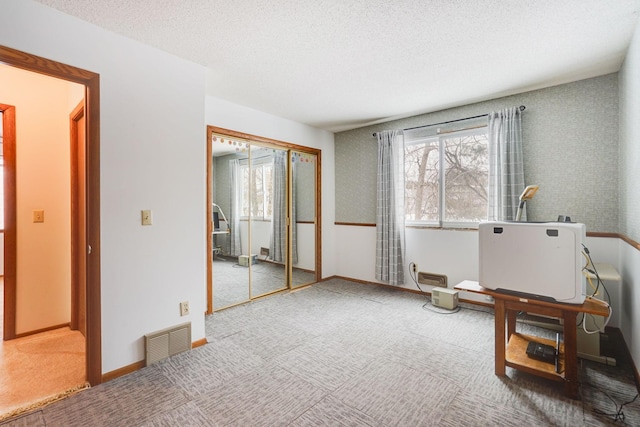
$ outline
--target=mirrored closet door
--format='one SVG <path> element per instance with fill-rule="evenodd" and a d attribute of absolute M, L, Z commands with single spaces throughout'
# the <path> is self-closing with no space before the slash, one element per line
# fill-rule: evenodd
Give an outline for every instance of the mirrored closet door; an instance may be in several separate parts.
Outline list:
<path fill-rule="evenodd" d="M 243 265 L 245 258 L 249 253 L 247 245 L 249 238 L 249 229 L 247 221 L 243 221 L 242 202 L 241 198 L 243 184 L 242 173 L 242 165 L 247 165 L 249 161 L 249 150 L 246 144 L 230 147 L 226 139 L 218 135 L 212 135 L 212 164 L 210 169 L 211 207 L 209 214 L 210 221 L 209 228 L 211 234 L 210 265 L 208 269 L 209 277 L 213 271 L 216 279 L 215 290 L 216 294 L 213 303 L 213 309 L 236 305 L 250 299 L 250 282 L 249 269 Z"/>
<path fill-rule="evenodd" d="M 292 199 L 292 240 L 291 257 L 292 271 L 291 288 L 307 285 L 316 282 L 316 234 L 317 230 L 316 221 L 316 207 L 317 199 L 316 195 L 317 159 L 316 154 L 296 151 L 291 151 Z"/>
<path fill-rule="evenodd" d="M 251 194 L 249 215 L 251 227 L 251 249 L 253 261 L 250 267 L 251 273 L 251 297 L 254 298 L 270 294 L 288 288 L 286 267 L 288 251 L 287 246 L 287 225 L 288 211 L 287 198 L 288 154 L 285 150 L 251 144 L 251 175 L 246 177 L 252 183 L 248 193 Z"/>
<path fill-rule="evenodd" d="M 319 168 L 319 150 L 208 126 L 208 176 L 207 180 L 208 198 L 208 233 L 211 237 L 207 249 L 210 255 L 207 278 L 208 313 L 246 302 L 252 299 L 316 282 L 320 263 L 318 246 L 320 241 L 318 194 Z"/>

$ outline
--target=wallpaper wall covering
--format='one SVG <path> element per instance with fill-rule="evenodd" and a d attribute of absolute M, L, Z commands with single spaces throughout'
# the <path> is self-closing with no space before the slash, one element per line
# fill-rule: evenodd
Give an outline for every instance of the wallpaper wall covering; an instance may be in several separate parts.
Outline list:
<path fill-rule="evenodd" d="M 305 154 L 296 156 L 297 161 L 296 172 L 294 178 L 296 182 L 295 186 L 296 190 L 296 215 L 297 221 L 306 222 L 313 222 L 315 219 L 315 185 L 316 163 L 315 156 Z M 226 215 L 230 212 L 229 177 L 229 160 L 245 158 L 247 157 L 234 154 L 220 157 L 215 157 L 213 163 L 213 201 L 220 206 Z"/>
<path fill-rule="evenodd" d="M 376 139 L 371 135 L 377 131 L 387 129 L 402 129 L 473 116 L 512 106 L 525 105 L 526 109 L 523 115 L 523 133 L 526 183 L 539 185 L 540 189 L 533 200 L 527 205 L 528 220 L 533 221 L 557 220 L 558 215 L 569 215 L 572 220 L 585 223 L 588 231 L 619 232 L 618 202 L 618 73 L 567 84 L 384 123 L 335 134 L 336 166 L 336 221 L 350 223 L 375 223 L 376 158 Z"/>

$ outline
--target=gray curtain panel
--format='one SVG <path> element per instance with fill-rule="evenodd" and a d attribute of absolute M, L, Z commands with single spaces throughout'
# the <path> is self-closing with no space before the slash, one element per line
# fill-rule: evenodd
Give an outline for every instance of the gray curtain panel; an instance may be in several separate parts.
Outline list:
<path fill-rule="evenodd" d="M 273 157 L 273 210 L 271 226 L 270 253 L 270 258 L 276 262 L 285 262 L 287 253 L 286 240 L 287 192 L 287 163 L 288 159 L 286 151 L 275 150 Z M 292 264 L 297 263 L 297 246 L 296 203 L 295 178 L 292 190 L 292 203 L 291 234 L 292 242 Z M 293 169 L 295 164 L 291 164 Z"/>
<path fill-rule="evenodd" d="M 489 158 L 489 179 L 488 220 L 515 220 L 519 202 L 519 197 L 525 187 L 524 182 L 521 116 L 521 111 L 517 106 L 496 112 L 491 112 L 488 116 Z M 526 219 L 524 212 L 522 218 Z"/>
<path fill-rule="evenodd" d="M 238 256 L 242 254 L 240 234 L 240 219 L 241 215 L 240 208 L 240 198 L 239 193 L 242 183 L 239 168 L 239 162 L 237 159 L 229 160 L 229 167 L 230 175 L 229 179 L 230 187 L 230 203 L 229 218 L 228 218 L 231 228 L 229 239 L 229 256 Z"/>
<path fill-rule="evenodd" d="M 404 284 L 405 219 L 404 214 L 404 139 L 402 131 L 392 130 L 388 131 L 377 132 L 378 146 L 377 191 L 376 236 L 376 279 L 387 282 L 392 285 Z"/>

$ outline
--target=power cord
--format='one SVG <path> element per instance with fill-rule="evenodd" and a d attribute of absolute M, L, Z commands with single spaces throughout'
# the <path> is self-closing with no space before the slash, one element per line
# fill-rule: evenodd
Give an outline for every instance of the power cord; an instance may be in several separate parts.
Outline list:
<path fill-rule="evenodd" d="M 460 311 L 461 307 L 458 305 L 455 309 L 451 310 L 436 307 L 432 303 L 432 298 L 430 294 L 426 292 L 421 288 L 419 283 L 417 279 L 416 264 L 412 262 L 409 265 L 409 270 L 410 276 L 418 289 L 427 299 L 427 302 L 423 304 L 422 309 L 433 312 L 437 314 L 454 314 Z"/>
<path fill-rule="evenodd" d="M 581 383 L 581 385 L 585 385 L 595 389 L 601 392 L 614 404 L 615 410 L 614 412 L 603 411 L 594 407 L 592 411 L 596 414 L 605 416 L 609 417 L 613 417 L 613 420 L 617 422 L 618 421 L 624 422 L 625 420 L 624 407 L 633 403 L 638 399 L 639 395 L 638 393 L 630 400 L 620 404 L 618 404 L 614 398 L 602 388 L 589 383 Z"/>
<path fill-rule="evenodd" d="M 607 306 L 609 313 L 601 329 L 589 330 L 587 328 L 586 318 L 587 314 L 583 313 L 582 319 L 578 325 L 582 324 L 583 331 L 587 334 L 594 334 L 598 333 L 607 326 L 612 316 L 611 298 L 607 289 L 599 275 L 591 257 L 589 249 L 583 244 L 583 253 L 588 263 L 581 269 L 592 274 L 596 277 L 597 286 L 593 286 L 593 285 L 590 275 L 585 275 L 589 283 L 594 290 L 592 294 L 587 296 L 588 299 L 596 299 L 600 287 L 603 288 L 606 295 L 606 300 L 602 300 Z M 590 265 L 593 268 L 589 268 Z M 594 319 L 593 323 L 595 323 Z"/>

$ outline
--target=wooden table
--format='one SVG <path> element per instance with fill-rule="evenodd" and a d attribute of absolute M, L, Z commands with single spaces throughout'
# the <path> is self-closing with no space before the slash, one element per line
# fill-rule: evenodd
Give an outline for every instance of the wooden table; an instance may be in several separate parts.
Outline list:
<path fill-rule="evenodd" d="M 506 366 L 556 381 L 564 382 L 565 394 L 574 399 L 578 397 L 578 380 L 576 319 L 579 312 L 608 317 L 610 311 L 604 302 L 596 299 L 586 299 L 583 304 L 567 304 L 533 299 L 529 299 L 484 288 L 478 282 L 466 280 L 455 286 L 456 290 L 492 296 L 494 300 L 495 318 L 495 375 L 504 376 Z M 518 312 L 525 312 L 564 319 L 563 330 L 563 342 L 560 346 L 559 372 L 556 372 L 555 365 L 530 358 L 526 355 L 526 346 L 532 341 L 555 346 L 555 341 L 538 337 L 522 334 L 516 332 L 516 317 Z"/>

